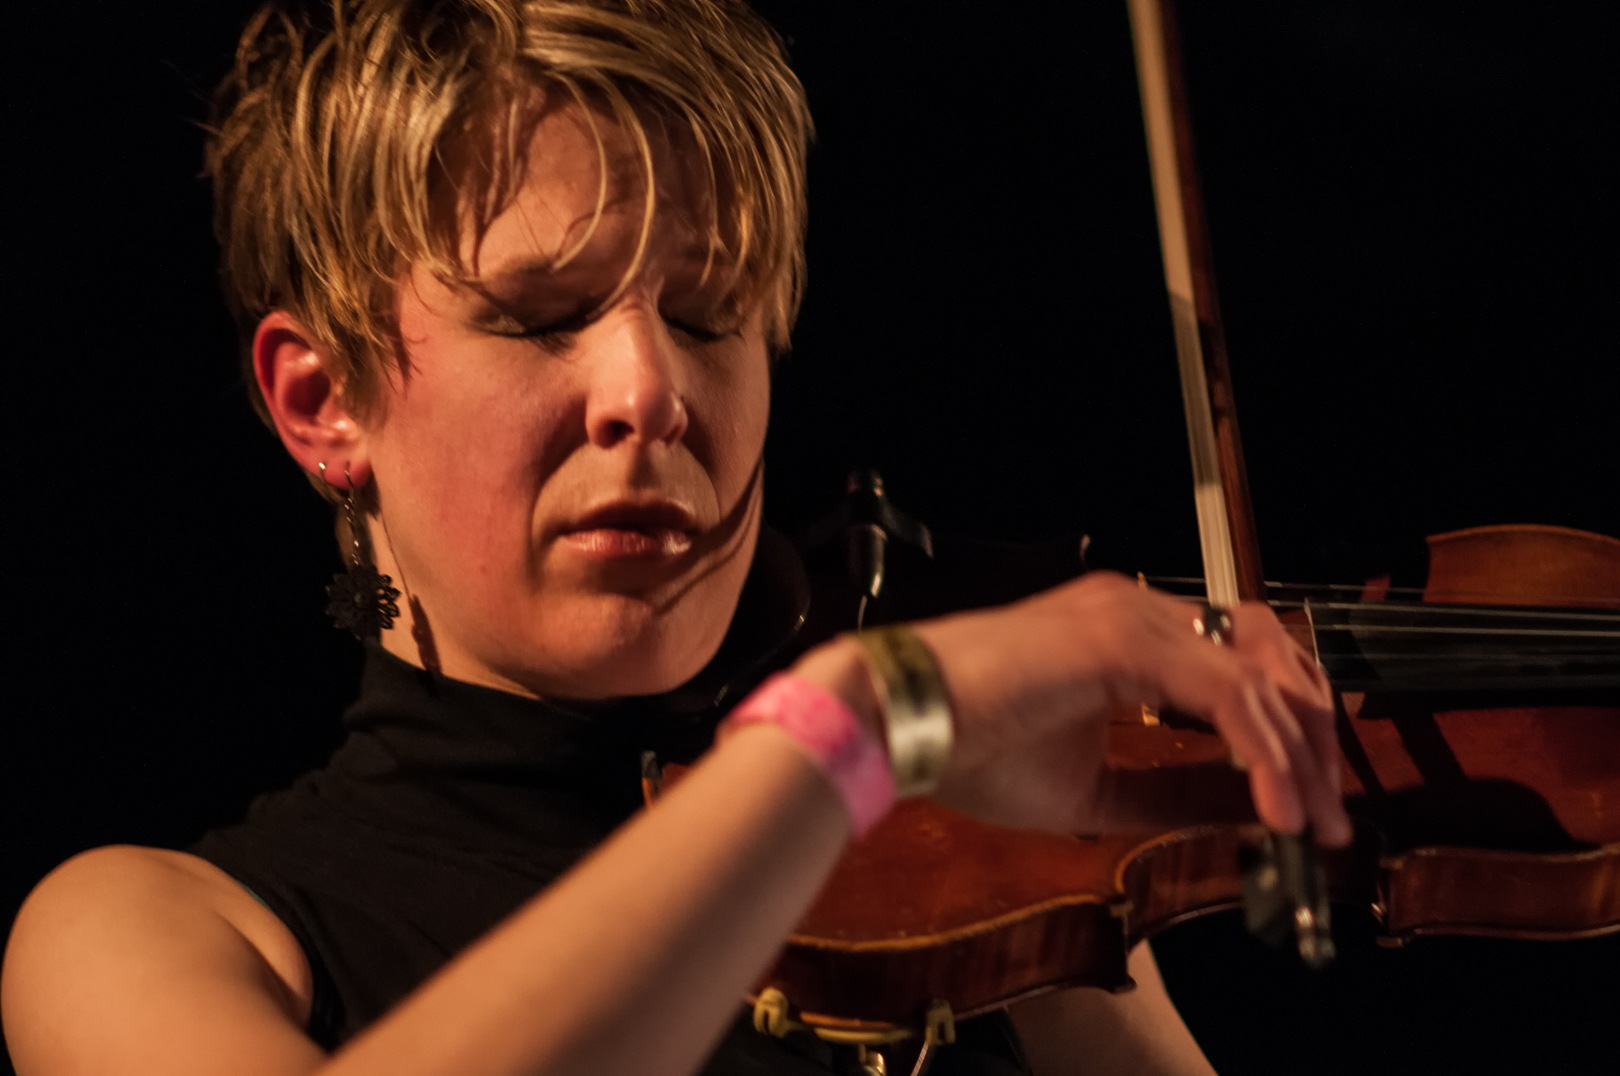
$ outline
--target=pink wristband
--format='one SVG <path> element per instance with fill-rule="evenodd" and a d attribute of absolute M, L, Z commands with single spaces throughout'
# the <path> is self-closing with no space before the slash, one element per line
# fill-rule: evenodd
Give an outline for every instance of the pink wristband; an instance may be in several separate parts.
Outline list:
<path fill-rule="evenodd" d="M 720 740 L 745 726 L 771 723 L 784 731 L 809 754 L 830 779 L 848 811 L 856 839 L 864 835 L 893 806 L 896 788 L 885 749 L 843 700 L 818 685 L 786 673 L 775 673 L 727 715 L 720 728 Z"/>

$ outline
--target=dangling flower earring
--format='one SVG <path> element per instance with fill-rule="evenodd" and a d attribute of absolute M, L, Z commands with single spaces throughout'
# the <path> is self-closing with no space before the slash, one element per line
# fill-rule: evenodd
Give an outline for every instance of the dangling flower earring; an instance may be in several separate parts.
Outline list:
<path fill-rule="evenodd" d="M 378 638 L 381 630 L 391 628 L 400 611 L 395 600 L 401 592 L 391 585 L 391 577 L 379 573 L 366 554 L 363 538 L 362 522 L 356 509 L 352 482 L 347 465 L 345 469 L 346 488 L 343 492 L 343 507 L 351 545 L 348 571 L 334 575 L 332 584 L 326 588 L 329 600 L 326 612 L 333 617 L 336 627 L 349 630 L 361 641 Z M 318 466 L 324 481 L 327 464 L 322 461 Z"/>

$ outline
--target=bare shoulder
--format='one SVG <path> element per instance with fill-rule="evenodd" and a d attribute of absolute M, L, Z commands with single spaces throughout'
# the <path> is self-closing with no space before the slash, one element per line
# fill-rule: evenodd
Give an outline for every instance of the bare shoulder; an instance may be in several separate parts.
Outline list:
<path fill-rule="evenodd" d="M 129 846 L 109 846 L 78 855 L 47 875 L 23 904 L 6 947 L 0 997 L 7 1043 L 20 1076 L 218 1072 L 281 1074 L 307 1072 L 320 1065 L 321 1053 L 302 1033 L 311 1001 L 310 972 L 300 946 L 287 928 L 239 884 L 210 863 L 184 853 Z"/>

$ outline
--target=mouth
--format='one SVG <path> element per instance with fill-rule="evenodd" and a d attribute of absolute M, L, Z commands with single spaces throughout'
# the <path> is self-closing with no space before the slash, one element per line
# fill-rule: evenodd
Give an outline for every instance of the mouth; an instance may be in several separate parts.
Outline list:
<path fill-rule="evenodd" d="M 690 550 L 697 527 L 693 513 L 672 501 L 633 502 L 616 500 L 593 509 L 566 525 L 561 532 L 560 540 L 588 558 L 604 560 L 633 559 L 672 559 Z"/>

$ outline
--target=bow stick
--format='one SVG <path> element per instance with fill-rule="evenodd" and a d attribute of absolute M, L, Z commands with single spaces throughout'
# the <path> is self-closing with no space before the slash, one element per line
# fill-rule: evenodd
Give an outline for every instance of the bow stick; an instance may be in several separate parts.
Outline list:
<path fill-rule="evenodd" d="M 1128 0 L 1165 272 L 1189 436 L 1208 605 L 1219 611 L 1245 600 L 1265 600 L 1266 593 L 1217 298 L 1210 247 L 1196 169 L 1173 0 Z M 1317 966 L 1333 956 L 1325 880 L 1308 832 L 1296 837 L 1271 832 L 1245 861 L 1244 903 L 1249 929 L 1275 943 L 1293 932 L 1303 960 Z"/>

